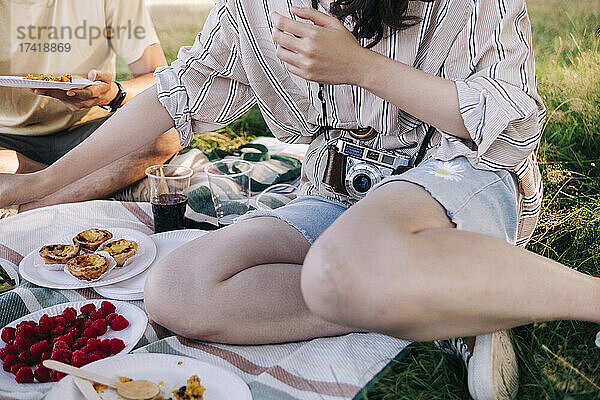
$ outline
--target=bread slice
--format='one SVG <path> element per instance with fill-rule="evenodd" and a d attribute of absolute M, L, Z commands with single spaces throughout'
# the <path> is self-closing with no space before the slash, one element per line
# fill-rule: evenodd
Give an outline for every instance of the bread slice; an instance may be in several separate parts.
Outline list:
<path fill-rule="evenodd" d="M 95 228 L 86 230 L 76 235 L 73 239 L 73 243 L 83 249 L 93 252 L 97 250 L 100 245 L 109 240 L 113 237 L 112 233 L 106 230 L 96 229 Z"/>
<path fill-rule="evenodd" d="M 135 241 L 123 239 L 122 239 L 106 244 L 102 249 L 102 251 L 105 251 L 111 255 L 115 260 L 118 267 L 122 267 L 127 260 L 136 254 L 138 249 L 138 245 Z"/>
<path fill-rule="evenodd" d="M 54 244 L 45 246 L 40 249 L 39 254 L 42 258 L 46 264 L 66 264 L 66 262 L 75 257 L 79 254 L 80 248 L 75 245 Z"/>
<path fill-rule="evenodd" d="M 99 278 L 107 271 L 109 266 L 108 261 L 106 258 L 100 255 L 87 253 L 78 256 L 68 261 L 66 265 L 67 269 L 72 275 L 81 280 L 91 281 Z"/>

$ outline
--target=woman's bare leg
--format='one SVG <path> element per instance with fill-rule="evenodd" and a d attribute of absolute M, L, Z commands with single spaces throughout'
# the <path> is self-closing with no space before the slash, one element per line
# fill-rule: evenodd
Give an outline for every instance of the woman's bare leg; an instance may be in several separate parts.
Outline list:
<path fill-rule="evenodd" d="M 452 228 L 444 210 L 423 188 L 407 182 L 396 182 L 385 185 L 343 214 L 313 245 L 305 260 L 302 276 L 303 293 L 310 310 L 325 319 L 336 323 L 389 334 L 399 337 L 421 341 L 482 334 L 539 321 L 564 319 L 600 322 L 600 280 L 575 271 L 560 264 L 497 239 Z"/>
<path fill-rule="evenodd" d="M 311 313 L 305 305 L 300 288 L 301 265 L 310 245 L 301 234 L 286 223 L 275 218 L 257 218 L 241 222 L 204 236 L 175 251 L 153 267 L 145 285 L 145 306 L 151 318 L 168 329 L 189 338 L 236 344 L 255 344 L 294 341 L 318 337 L 344 334 L 352 330 L 322 320 Z"/>

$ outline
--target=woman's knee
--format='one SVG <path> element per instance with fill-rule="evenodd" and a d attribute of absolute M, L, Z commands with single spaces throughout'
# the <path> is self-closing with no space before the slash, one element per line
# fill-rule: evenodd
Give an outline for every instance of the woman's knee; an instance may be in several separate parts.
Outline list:
<path fill-rule="evenodd" d="M 364 264 L 365 252 L 369 254 L 368 243 L 364 243 L 359 240 L 338 240 L 332 235 L 323 235 L 311 248 L 304 262 L 301 279 L 302 292 L 308 308 L 316 315 L 328 321 L 344 325 L 348 325 L 353 314 L 365 307 L 365 300 L 372 300 L 374 287 L 369 284 L 369 273 L 376 273 L 377 258 L 373 259 L 373 265 Z"/>
<path fill-rule="evenodd" d="M 393 304 L 402 304 L 402 310 L 396 309 L 394 317 L 389 317 L 387 322 L 392 322 L 400 326 L 411 326 L 416 323 L 428 295 L 428 288 L 425 281 L 421 258 L 416 250 L 424 247 L 418 243 L 421 239 L 418 235 L 400 230 L 394 230 L 382 225 L 369 230 L 365 235 L 348 234 L 348 232 L 360 232 L 349 218 L 323 234 L 311 248 L 304 262 L 302 273 L 302 292 L 306 303 L 311 312 L 327 321 L 356 328 L 377 330 L 380 322 L 385 325 L 385 321 L 373 321 L 372 318 L 388 315 Z"/>

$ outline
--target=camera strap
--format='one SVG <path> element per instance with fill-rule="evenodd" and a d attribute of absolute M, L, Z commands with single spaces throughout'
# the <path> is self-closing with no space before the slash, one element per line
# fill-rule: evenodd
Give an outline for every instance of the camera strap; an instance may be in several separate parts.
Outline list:
<path fill-rule="evenodd" d="M 330 139 L 330 130 L 332 129 L 328 124 L 328 115 L 325 91 L 325 86 L 323 83 L 319 83 L 319 88 L 318 97 L 321 102 L 322 108 L 323 125 L 321 128 L 321 132 L 324 134 L 326 143 L 329 143 Z M 421 145 L 412 165 L 412 167 L 418 166 L 423 160 L 426 154 L 428 146 L 434 134 L 435 134 L 436 128 L 432 126 L 430 126 Z M 319 0 L 312 0 L 312 7 L 318 11 Z"/>

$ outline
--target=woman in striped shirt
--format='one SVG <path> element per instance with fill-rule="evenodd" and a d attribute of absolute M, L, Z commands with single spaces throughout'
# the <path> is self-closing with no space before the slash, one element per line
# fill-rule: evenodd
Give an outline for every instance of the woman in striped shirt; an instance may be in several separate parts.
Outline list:
<path fill-rule="evenodd" d="M 541 181 L 533 152 L 538 143 L 545 112 L 536 88 L 530 26 L 524 0 L 421 1 L 393 0 L 354 0 L 322 1 L 317 12 L 306 0 L 218 0 L 194 46 L 181 48 L 177 61 L 156 73 L 157 85 L 129 103 L 84 143 L 48 169 L 31 175 L 0 176 L 0 206 L 25 203 L 102 167 L 175 126 L 185 146 L 193 134 L 228 124 L 257 103 L 274 135 L 286 142 L 311 144 L 304 163 L 302 192 L 306 195 L 293 205 L 265 214 L 252 214 L 234 225 L 207 235 L 171 254 L 155 266 L 146 283 L 146 307 L 152 318 L 175 332 L 193 338 L 244 344 L 288 341 L 367 330 L 423 341 L 483 334 L 474 339 L 440 342 L 457 350 L 469 365 L 469 387 L 475 399 L 507 399 L 516 396 L 516 361 L 506 329 L 540 320 L 573 319 L 600 322 L 600 284 L 593 279 L 514 245 L 525 245 L 533 230 L 541 201 Z M 414 159 L 430 127 L 435 127 L 422 163 L 404 174 L 386 178 L 360 202 L 321 184 L 327 157 L 327 144 L 320 127 L 331 125 L 331 138 L 347 137 L 346 129 L 373 127 L 380 135 L 363 145 Z M 318 82 L 325 83 L 327 118 L 322 114 Z"/>

